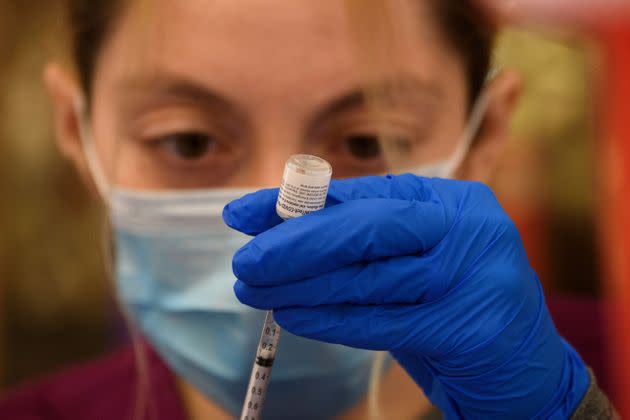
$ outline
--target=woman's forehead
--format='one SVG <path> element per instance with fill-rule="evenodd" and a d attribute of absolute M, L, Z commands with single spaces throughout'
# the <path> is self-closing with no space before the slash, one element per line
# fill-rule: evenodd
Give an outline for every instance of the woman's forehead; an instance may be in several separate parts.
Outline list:
<path fill-rule="evenodd" d="M 126 81 L 174 76 L 224 91 L 230 97 L 241 97 L 250 92 L 251 106 L 265 106 L 256 99 L 275 100 L 282 94 L 303 100 L 307 96 L 317 102 L 323 101 L 330 92 L 354 88 L 364 76 L 356 36 L 343 1 L 281 0 L 250 0 L 246 1 L 220 0 L 137 0 L 112 34 L 103 51 L 95 81 L 104 83 L 107 90 Z M 400 8 L 396 17 L 395 47 L 388 51 L 387 69 L 393 73 L 415 74 L 417 78 L 430 83 L 432 78 L 444 77 L 444 68 L 453 68 L 450 55 L 445 53 L 427 18 L 425 24 L 412 26 L 399 23 L 406 16 Z M 412 21 L 418 21 L 420 12 L 415 6 Z"/>
<path fill-rule="evenodd" d="M 214 65 L 203 69 L 213 68 L 221 64 L 227 65 L 234 62 L 259 64 L 251 71 L 277 63 L 284 65 L 291 63 L 312 64 L 303 60 L 325 53 L 331 56 L 346 56 L 351 39 L 342 2 L 323 2 L 280 0 L 254 0 L 244 1 L 222 0 L 160 0 L 154 1 L 136 0 L 116 30 L 110 44 L 115 46 L 118 54 L 142 54 L 142 59 L 195 63 Z"/>

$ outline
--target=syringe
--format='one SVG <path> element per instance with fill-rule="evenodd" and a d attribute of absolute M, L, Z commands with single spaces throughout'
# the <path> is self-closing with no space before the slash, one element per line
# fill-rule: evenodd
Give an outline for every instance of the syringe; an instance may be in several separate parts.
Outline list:
<path fill-rule="evenodd" d="M 278 215 L 285 220 L 298 217 L 324 208 L 332 175 L 332 167 L 326 160 L 310 155 L 294 155 L 286 163 L 276 208 Z M 261 420 L 264 403 L 279 342 L 281 329 L 274 320 L 272 311 L 268 311 L 266 316 L 242 410 L 240 420 Z"/>

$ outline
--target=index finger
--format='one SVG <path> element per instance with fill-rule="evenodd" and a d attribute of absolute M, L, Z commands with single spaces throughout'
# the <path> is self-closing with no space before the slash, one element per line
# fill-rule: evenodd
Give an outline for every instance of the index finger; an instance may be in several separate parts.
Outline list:
<path fill-rule="evenodd" d="M 377 199 L 364 199 L 351 201 L 299 218 L 290 220 L 259 235 L 238 251 L 233 258 L 233 271 L 238 279 L 251 286 L 270 286 L 289 283 L 320 275 L 359 262 L 372 261 L 390 257 L 422 254 L 437 245 L 447 233 L 449 226 L 449 218 L 443 204 L 438 201 L 423 202 L 415 200 Z"/>
<path fill-rule="evenodd" d="M 335 181 L 331 182 L 326 206 L 331 207 L 351 200 L 386 198 L 424 201 L 428 199 L 431 195 L 425 183 L 426 179 L 411 175 L 389 176 L 377 176 Z M 276 213 L 275 207 L 278 196 L 278 189 L 268 189 L 249 194 L 228 204 L 224 209 L 223 216 L 225 223 L 230 227 L 243 233 L 254 236 L 275 227 L 283 221 Z"/>

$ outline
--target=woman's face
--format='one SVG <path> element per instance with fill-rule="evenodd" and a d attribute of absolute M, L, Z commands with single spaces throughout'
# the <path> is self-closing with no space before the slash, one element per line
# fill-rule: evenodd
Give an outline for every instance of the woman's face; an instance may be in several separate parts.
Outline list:
<path fill-rule="evenodd" d="M 229 0 L 158 0 L 133 2 L 115 25 L 96 62 L 89 123 L 99 159 L 111 184 L 128 188 L 156 189 L 278 186 L 285 160 L 294 153 L 312 153 L 331 161 L 337 177 L 377 174 L 392 170 L 391 150 L 399 151 L 406 166 L 417 166 L 447 158 L 454 150 L 469 114 L 465 69 L 454 49 L 450 47 L 432 18 L 428 2 L 408 1 L 389 2 L 392 22 L 391 43 L 360 42 L 342 2 L 299 0 L 250 0 L 246 3 Z M 62 81 L 61 73 L 51 70 L 46 77 L 57 106 L 58 123 L 63 117 L 63 98 L 70 98 L 77 89 Z M 72 129 L 59 131 L 65 151 L 72 147 Z M 383 98 L 376 110 L 366 98 L 364 87 Z"/>

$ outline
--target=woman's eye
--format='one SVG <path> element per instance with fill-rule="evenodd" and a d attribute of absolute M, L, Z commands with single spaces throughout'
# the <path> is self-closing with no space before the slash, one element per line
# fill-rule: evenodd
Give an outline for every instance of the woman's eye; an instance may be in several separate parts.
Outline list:
<path fill-rule="evenodd" d="M 182 159 L 189 160 L 197 160 L 214 151 L 216 147 L 216 141 L 206 134 L 200 133 L 179 133 L 160 138 L 160 143 L 171 153 Z"/>
<path fill-rule="evenodd" d="M 380 141 L 377 137 L 369 135 L 355 135 L 345 139 L 345 146 L 349 154 L 351 154 L 354 158 L 362 160 L 372 160 L 381 158 L 382 153 Z"/>

